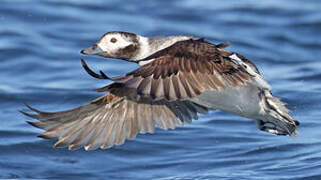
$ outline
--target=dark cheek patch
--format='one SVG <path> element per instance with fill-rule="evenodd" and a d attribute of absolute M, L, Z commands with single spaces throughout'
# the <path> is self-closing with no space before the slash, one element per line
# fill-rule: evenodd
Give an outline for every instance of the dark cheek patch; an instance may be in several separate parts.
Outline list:
<path fill-rule="evenodd" d="M 116 56 L 123 58 L 130 58 L 136 56 L 138 52 L 138 46 L 137 46 L 133 44 L 131 45 L 130 45 L 126 47 L 119 50 L 116 54 Z"/>

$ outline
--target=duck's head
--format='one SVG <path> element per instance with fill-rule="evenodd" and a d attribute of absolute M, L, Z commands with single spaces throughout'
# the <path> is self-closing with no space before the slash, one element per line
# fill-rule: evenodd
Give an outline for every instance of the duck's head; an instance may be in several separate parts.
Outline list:
<path fill-rule="evenodd" d="M 139 57 L 141 47 L 143 42 L 145 38 L 141 36 L 132 33 L 124 32 L 109 32 L 105 34 L 93 45 L 92 46 L 82 50 L 81 51 L 82 54 L 92 55 L 96 55 L 109 58 L 113 58 L 122 59 L 130 61 L 134 61 L 138 59 Z"/>

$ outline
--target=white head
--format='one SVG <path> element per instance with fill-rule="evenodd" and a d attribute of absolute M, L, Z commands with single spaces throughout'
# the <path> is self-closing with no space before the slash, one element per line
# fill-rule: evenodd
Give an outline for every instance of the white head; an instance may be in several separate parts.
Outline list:
<path fill-rule="evenodd" d="M 125 32 L 109 32 L 105 34 L 94 44 L 94 45 L 88 48 L 81 51 L 82 54 L 94 55 L 98 55 L 104 57 L 122 59 L 132 61 L 134 61 L 140 52 L 141 44 L 142 39 L 144 39 L 144 37 L 131 33 Z"/>
<path fill-rule="evenodd" d="M 113 32 L 109 32 L 105 34 L 92 46 L 88 48 L 81 51 L 82 54 L 92 55 L 96 55 L 109 58 L 114 58 L 137 62 L 151 55 L 160 50 L 170 46 L 179 41 L 183 41 L 185 40 L 192 39 L 196 40 L 197 38 L 190 36 L 169 36 L 149 38 L 127 32 L 121 32 L 115 31 Z"/>

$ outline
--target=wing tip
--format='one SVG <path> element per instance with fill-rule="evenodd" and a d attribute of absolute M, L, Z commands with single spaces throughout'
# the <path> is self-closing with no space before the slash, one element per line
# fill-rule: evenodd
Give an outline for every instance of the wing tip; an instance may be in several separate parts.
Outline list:
<path fill-rule="evenodd" d="M 38 119 L 38 115 L 37 114 L 33 114 L 25 112 L 21 110 L 18 110 L 19 112 L 26 116 L 36 119 Z"/>
<path fill-rule="evenodd" d="M 40 113 L 40 111 L 38 109 L 34 108 L 25 102 L 24 101 L 24 105 L 29 109 L 35 112 Z"/>
<path fill-rule="evenodd" d="M 24 115 L 35 119 L 39 119 L 39 114 L 42 112 L 38 110 L 39 109 L 34 108 L 28 104 L 24 102 L 24 105 L 30 110 L 36 113 L 37 114 L 28 113 L 22 110 L 18 110 L 18 112 L 22 113 Z"/>
<path fill-rule="evenodd" d="M 38 124 L 38 122 L 27 121 L 25 122 L 32 126 L 38 128 L 40 128 Z"/>
<path fill-rule="evenodd" d="M 68 146 L 68 150 L 76 150 L 81 148 L 83 146 L 76 144 L 72 144 Z"/>
<path fill-rule="evenodd" d="M 67 146 L 68 146 L 68 142 L 67 144 L 64 140 L 61 139 L 57 141 L 53 146 L 55 148 L 63 148 Z"/>
<path fill-rule="evenodd" d="M 46 139 L 51 139 L 53 137 L 50 137 L 45 134 L 41 134 L 36 137 Z"/>

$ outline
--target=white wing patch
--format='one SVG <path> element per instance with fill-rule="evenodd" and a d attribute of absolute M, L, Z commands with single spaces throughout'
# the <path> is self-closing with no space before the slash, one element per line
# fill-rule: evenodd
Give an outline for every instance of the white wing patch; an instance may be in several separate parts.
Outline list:
<path fill-rule="evenodd" d="M 236 54 L 231 54 L 233 55 L 229 56 L 235 63 L 240 65 L 246 67 L 247 72 L 252 75 L 255 76 L 258 74 L 249 66 L 240 59 Z"/>
<path fill-rule="evenodd" d="M 155 60 L 156 59 L 149 59 L 151 60 L 140 61 L 137 63 L 141 66 L 142 66 L 151 62 Z"/>
<path fill-rule="evenodd" d="M 246 67 L 246 71 L 253 76 L 254 76 L 253 80 L 256 82 L 257 86 L 261 87 L 259 88 L 270 90 L 271 88 L 271 87 L 264 79 L 261 75 L 255 72 L 256 71 L 252 69 L 251 66 L 248 65 L 244 62 L 234 53 L 235 54 L 233 54 L 229 56 L 235 63 L 244 67 Z"/>

